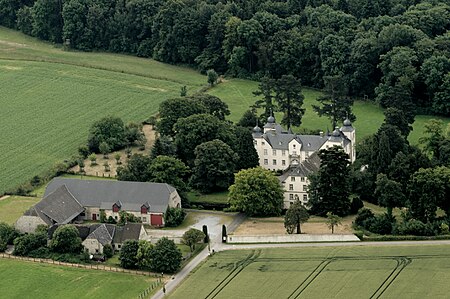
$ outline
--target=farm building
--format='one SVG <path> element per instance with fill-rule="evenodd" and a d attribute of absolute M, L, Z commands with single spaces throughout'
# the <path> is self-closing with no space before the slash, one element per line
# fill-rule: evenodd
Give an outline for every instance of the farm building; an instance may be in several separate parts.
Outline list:
<path fill-rule="evenodd" d="M 119 211 L 125 211 L 133 214 L 144 223 L 156 226 L 164 226 L 163 216 L 168 207 L 181 207 L 181 199 L 176 189 L 169 185 L 164 183 L 132 182 L 101 180 L 86 180 L 63 178 L 54 178 L 47 187 L 43 199 L 25 213 L 16 223 L 16 228 L 23 232 L 33 232 L 40 223 L 51 226 L 55 224 L 64 224 L 78 222 L 85 220 L 100 220 L 101 210 L 108 217 L 119 220 Z"/>
<path fill-rule="evenodd" d="M 282 171 L 282 173 L 279 177 L 285 191 L 284 202 L 284 207 L 286 209 L 298 199 L 304 204 L 308 201 L 308 196 L 307 192 L 309 183 L 308 176 L 318 170 L 320 166 L 320 159 L 317 154 L 320 149 L 327 149 L 336 146 L 341 146 L 349 156 L 352 163 L 356 159 L 355 148 L 356 136 L 350 120 L 346 119 L 341 128 L 336 127 L 332 133 L 316 135 L 301 135 L 295 134 L 290 130 L 287 131 L 275 122 L 275 118 L 270 115 L 262 131 L 257 125 L 253 130 L 254 145 L 259 157 L 259 163 L 261 167 L 271 170 Z"/>
<path fill-rule="evenodd" d="M 77 229 L 83 245 L 86 250 L 91 254 L 103 254 L 103 249 L 106 244 L 111 245 L 113 249 L 120 251 L 121 247 L 126 240 L 141 240 L 146 239 L 147 235 L 144 226 L 140 223 L 127 223 L 122 226 L 112 224 L 98 223 L 100 224 L 82 225 L 74 225 Z M 48 238 L 52 239 L 54 232 L 62 224 L 56 224 L 48 229 Z"/>

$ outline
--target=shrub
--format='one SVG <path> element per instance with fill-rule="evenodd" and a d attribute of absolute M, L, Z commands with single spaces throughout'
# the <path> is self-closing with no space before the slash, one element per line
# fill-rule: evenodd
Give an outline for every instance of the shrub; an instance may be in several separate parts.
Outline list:
<path fill-rule="evenodd" d="M 357 214 L 360 209 L 364 207 L 363 201 L 359 198 L 361 197 L 354 197 L 351 202 L 350 211 L 351 214 Z"/>
<path fill-rule="evenodd" d="M 54 233 L 50 244 L 50 248 L 55 252 L 64 253 L 76 253 L 80 252 L 82 247 L 81 244 L 81 238 L 79 237 L 79 233 L 76 227 L 72 225 L 62 225 L 57 228 Z"/>
<path fill-rule="evenodd" d="M 391 234 L 393 229 L 393 223 L 395 220 L 395 218 L 391 218 L 387 213 L 384 214 L 375 216 L 375 217 L 373 221 L 372 220 L 369 227 L 368 228 L 371 232 L 384 235 Z"/>
<path fill-rule="evenodd" d="M 5 252 L 7 248 L 7 242 L 5 241 L 1 238 L 0 239 L 0 252 Z"/>
<path fill-rule="evenodd" d="M 125 268 L 126 269 L 130 269 L 137 268 L 138 264 L 137 255 L 139 244 L 137 240 L 126 240 L 123 244 L 120 252 L 119 259 L 121 267 Z"/>
<path fill-rule="evenodd" d="M 355 219 L 354 222 L 355 225 L 367 229 L 372 221 L 374 220 L 375 216 L 373 212 L 369 209 L 365 208 L 363 208 L 359 210 Z"/>
<path fill-rule="evenodd" d="M 16 255 L 22 256 L 26 256 L 32 251 L 37 249 L 41 247 L 45 247 L 47 243 L 47 235 L 45 234 L 40 233 L 36 234 L 27 234 L 19 237 L 14 240 L 14 250 L 13 254 Z"/>
<path fill-rule="evenodd" d="M 14 227 L 6 223 L 2 222 L 0 222 L 0 240 L 2 240 L 7 244 L 11 244 L 12 246 L 14 239 L 18 236 L 18 232 L 14 229 Z"/>
<path fill-rule="evenodd" d="M 181 208 L 174 208 L 168 207 L 165 214 L 165 226 L 168 227 L 174 227 L 178 226 L 184 221 L 186 214 L 186 212 Z"/>
<path fill-rule="evenodd" d="M 106 244 L 103 249 L 103 254 L 104 254 L 106 258 L 111 258 L 113 256 L 114 252 L 114 251 L 111 244 Z"/>
<path fill-rule="evenodd" d="M 28 255 L 29 257 L 38 258 L 51 258 L 51 253 L 49 248 L 47 247 L 40 247 L 36 249 L 29 252 Z"/>
<path fill-rule="evenodd" d="M 400 235 L 410 235 L 427 236 L 431 236 L 435 234 L 433 228 L 433 224 L 429 223 L 430 224 L 426 224 L 419 220 L 413 219 L 409 219 L 411 220 L 401 222 L 397 224 L 395 228 L 394 233 Z"/>
<path fill-rule="evenodd" d="M 89 156 L 90 152 L 88 147 L 86 145 L 82 145 L 78 148 L 78 152 L 83 159 L 85 159 Z"/>

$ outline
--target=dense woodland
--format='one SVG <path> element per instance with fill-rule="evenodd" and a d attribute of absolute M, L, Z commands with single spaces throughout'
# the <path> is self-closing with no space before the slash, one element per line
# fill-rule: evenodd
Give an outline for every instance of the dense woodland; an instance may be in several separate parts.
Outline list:
<path fill-rule="evenodd" d="M 230 1 L 198 0 L 0 0 L 0 24 L 52 42 L 64 43 L 66 47 L 87 51 L 98 50 L 133 54 L 144 57 L 150 57 L 166 63 L 193 65 L 202 71 L 214 69 L 220 74 L 258 79 L 266 76 L 276 78 L 290 74 L 301 80 L 303 85 L 322 88 L 325 76 L 338 76 L 343 78 L 347 94 L 354 97 L 375 99 L 384 107 L 394 107 L 424 113 L 450 116 L 450 7 L 450 0 L 423 1 L 415 0 L 290 0 L 286 1 L 240 0 Z"/>

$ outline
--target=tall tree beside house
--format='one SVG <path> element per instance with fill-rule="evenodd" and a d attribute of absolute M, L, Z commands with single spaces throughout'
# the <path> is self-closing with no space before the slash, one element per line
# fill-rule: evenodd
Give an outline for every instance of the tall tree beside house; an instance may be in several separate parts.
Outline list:
<path fill-rule="evenodd" d="M 261 167 L 257 167 L 250 169 L 242 170 L 235 175 L 235 182 L 229 189 L 229 198 L 230 208 L 233 210 L 243 212 L 249 216 L 276 216 L 280 214 L 283 205 L 284 191 L 277 177 L 272 172 Z"/>
<path fill-rule="evenodd" d="M 173 240 L 169 240 L 166 236 L 157 241 L 154 247 L 151 255 L 152 259 L 150 264 L 150 268 L 155 272 L 160 273 L 174 273 L 180 268 L 182 259 L 182 253 L 177 247 Z"/>
<path fill-rule="evenodd" d="M 122 244 L 119 257 L 120 265 L 122 267 L 126 269 L 133 269 L 138 267 L 138 260 L 137 255 L 139 247 L 139 242 L 136 240 L 127 240 Z"/>
<path fill-rule="evenodd" d="M 288 234 L 292 234 L 296 228 L 296 234 L 301 234 L 301 224 L 306 222 L 309 218 L 309 213 L 299 200 L 296 200 L 289 208 L 286 212 L 285 218 L 284 221 L 284 225 Z"/>
<path fill-rule="evenodd" d="M 304 99 L 302 92 L 301 80 L 291 75 L 283 75 L 281 78 L 276 80 L 275 91 L 275 100 L 277 104 L 279 111 L 283 112 L 283 117 L 280 123 L 288 128 L 288 129 L 292 126 L 301 126 L 301 120 L 306 110 L 302 107 Z"/>
<path fill-rule="evenodd" d="M 277 79 L 268 78 L 266 77 L 261 80 L 258 90 L 253 93 L 257 96 L 263 96 L 263 99 L 255 101 L 255 108 L 264 108 L 264 114 L 260 117 L 264 119 L 270 116 L 273 110 L 277 110 L 283 113 L 283 117 L 280 123 L 288 128 L 292 126 L 300 126 L 302 118 L 305 112 L 305 108 L 302 108 L 304 97 L 302 93 L 302 88 L 300 79 L 298 79 L 291 75 L 283 75 L 281 78 Z"/>
<path fill-rule="evenodd" d="M 346 118 L 350 119 L 352 122 L 356 120 L 356 116 L 352 113 L 352 109 L 353 101 L 350 97 L 346 96 L 347 92 L 345 86 L 345 82 L 341 76 L 326 76 L 323 78 L 325 86 L 324 91 L 325 95 L 318 98 L 318 102 L 322 105 L 313 105 L 313 110 L 318 113 L 319 116 L 325 116 L 331 119 L 332 127 L 334 129 L 338 122 L 343 120 Z"/>
<path fill-rule="evenodd" d="M 244 169 L 253 168 L 259 165 L 259 158 L 253 143 L 254 141 L 250 131 L 246 128 L 238 126 L 235 129 L 236 142 L 234 143 L 232 147 L 237 155 L 238 155 L 238 159 L 236 164 L 237 170 Z"/>
<path fill-rule="evenodd" d="M 192 187 L 205 193 L 209 193 L 215 191 L 226 190 L 233 181 L 234 172 L 236 168 L 236 162 L 238 161 L 238 157 L 234 151 L 227 144 L 220 140 L 214 140 L 200 144 L 195 149 L 196 158 L 194 162 L 194 166 L 190 183 Z"/>
<path fill-rule="evenodd" d="M 319 171 L 310 177 L 310 184 L 308 190 L 309 198 L 308 205 L 310 206 L 312 214 L 323 216 L 330 212 L 339 216 L 346 216 L 350 211 L 350 201 L 349 197 L 350 193 L 349 178 L 349 156 L 339 147 L 334 146 L 333 148 L 320 150 L 318 154 L 321 160 Z"/>
<path fill-rule="evenodd" d="M 79 237 L 79 233 L 76 227 L 72 225 L 63 225 L 58 227 L 55 231 L 51 240 L 50 245 L 51 250 L 56 252 L 63 253 L 76 253 L 80 252 L 81 248 L 81 238 Z"/>

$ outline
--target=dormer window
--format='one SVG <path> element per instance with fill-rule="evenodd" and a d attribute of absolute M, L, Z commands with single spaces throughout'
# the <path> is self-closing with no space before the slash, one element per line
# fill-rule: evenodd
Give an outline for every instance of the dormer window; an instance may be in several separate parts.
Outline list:
<path fill-rule="evenodd" d="M 141 214 L 147 214 L 148 212 L 148 208 L 144 205 L 142 206 L 141 207 Z"/>
<path fill-rule="evenodd" d="M 118 205 L 116 204 L 115 203 L 112 207 L 113 212 L 119 212 L 120 209 Z"/>

